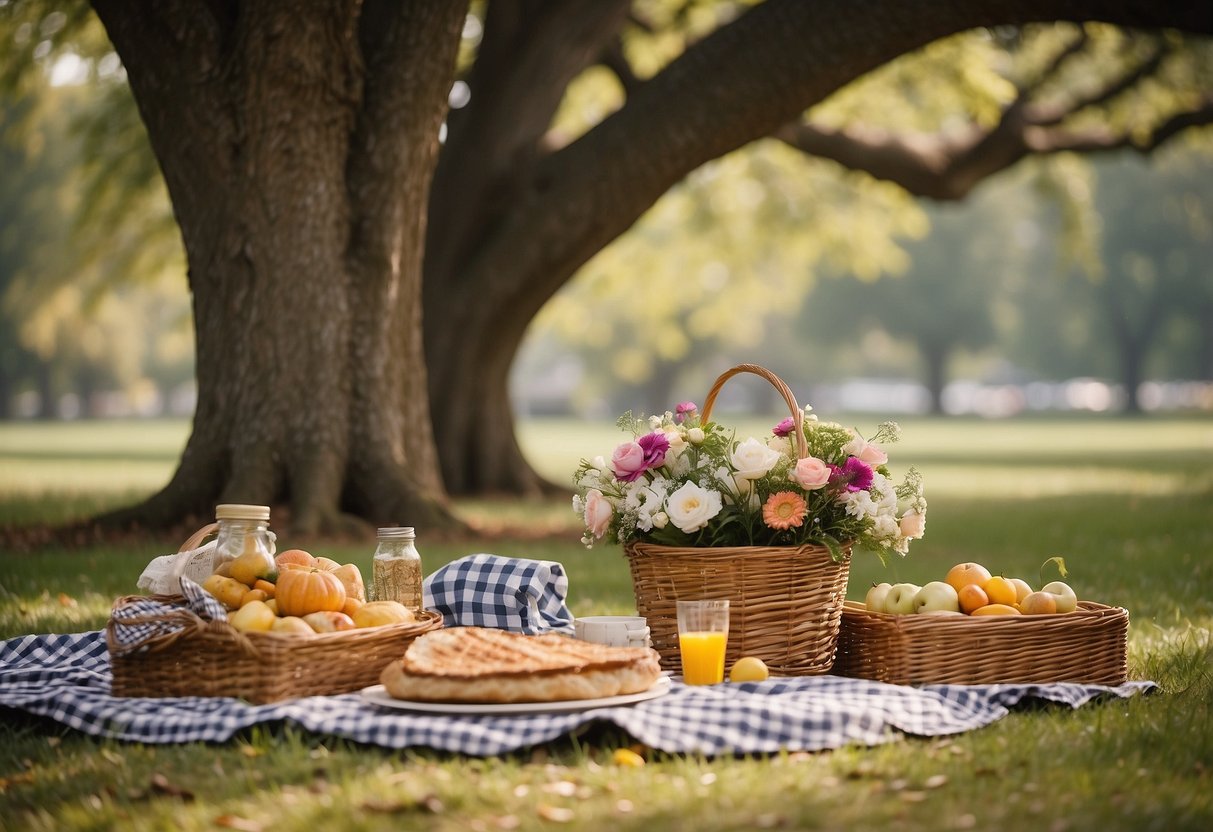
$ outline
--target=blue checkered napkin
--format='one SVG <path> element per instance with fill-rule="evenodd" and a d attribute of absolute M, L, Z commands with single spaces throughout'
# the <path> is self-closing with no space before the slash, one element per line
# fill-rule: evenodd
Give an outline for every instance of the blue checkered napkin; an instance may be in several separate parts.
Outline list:
<path fill-rule="evenodd" d="M 183 597 L 178 601 L 171 601 L 162 596 L 135 599 L 121 604 L 111 613 L 113 641 L 113 649 L 120 654 L 141 649 L 153 638 L 185 629 L 198 619 L 227 621 L 226 610 L 221 603 L 194 581 L 184 576 L 179 580 Z"/>
<path fill-rule="evenodd" d="M 500 754 L 547 742 L 599 721 L 615 724 L 643 743 L 668 753 L 737 754 L 836 748 L 846 744 L 877 745 L 906 735 L 939 736 L 977 729 L 1003 718 L 1011 707 L 1032 699 L 1078 707 L 1100 698 L 1129 697 L 1155 689 L 1152 682 L 1132 682 L 1116 687 L 1074 684 L 904 687 L 848 678 L 825 676 L 775 679 L 764 682 L 689 688 L 675 680 L 669 695 L 632 705 L 571 713 L 481 716 L 428 714 L 376 707 L 356 694 L 308 698 L 257 706 L 229 698 L 115 698 L 110 695 L 112 676 L 103 632 L 68 635 L 27 636 L 0 643 L 0 705 L 50 718 L 88 734 L 149 743 L 225 741 L 252 725 L 288 721 L 313 732 L 391 748 L 425 747 L 477 756 Z"/>
<path fill-rule="evenodd" d="M 568 582 L 563 566 L 556 562 L 509 558 L 487 554 L 476 554 L 456 560 L 438 569 L 424 581 L 424 607 L 440 612 L 444 618 L 444 626 L 482 626 L 529 634 L 556 632 L 570 634 L 574 632 L 573 615 L 566 605 Z"/>

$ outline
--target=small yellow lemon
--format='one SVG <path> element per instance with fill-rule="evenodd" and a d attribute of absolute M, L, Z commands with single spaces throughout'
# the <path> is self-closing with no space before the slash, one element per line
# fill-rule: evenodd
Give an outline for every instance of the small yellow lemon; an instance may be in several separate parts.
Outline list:
<path fill-rule="evenodd" d="M 769 677 L 769 671 L 763 660 L 750 656 L 739 658 L 731 667 L 729 675 L 730 682 L 740 682 L 763 681 Z"/>

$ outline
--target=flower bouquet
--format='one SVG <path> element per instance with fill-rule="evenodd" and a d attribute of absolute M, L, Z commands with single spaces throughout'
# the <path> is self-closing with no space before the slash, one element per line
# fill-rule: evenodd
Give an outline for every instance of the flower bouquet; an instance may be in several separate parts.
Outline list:
<path fill-rule="evenodd" d="M 639 612 L 648 618 L 655 645 L 667 666 L 677 666 L 676 599 L 682 598 L 731 598 L 733 610 L 728 659 L 755 654 L 779 673 L 827 672 L 833 659 L 852 546 L 873 550 L 882 558 L 907 554 L 910 541 L 923 536 L 927 506 L 920 475 L 911 468 L 899 485 L 892 481 L 884 446 L 898 439 L 896 423 L 883 423 L 869 439 L 842 425 L 819 421 L 809 408 L 801 409 L 785 384 L 766 368 L 741 364 L 719 377 L 701 411 L 690 401 L 646 421 L 627 413 L 618 424 L 632 436 L 606 457 L 582 461 L 575 474 L 574 508 L 585 520 L 584 544 L 591 546 L 600 539 L 621 543 L 629 560 Z M 761 375 L 780 391 L 792 414 L 773 428 L 770 437 L 738 440 L 732 431 L 710 419 L 711 406 L 725 381 L 742 371 Z"/>

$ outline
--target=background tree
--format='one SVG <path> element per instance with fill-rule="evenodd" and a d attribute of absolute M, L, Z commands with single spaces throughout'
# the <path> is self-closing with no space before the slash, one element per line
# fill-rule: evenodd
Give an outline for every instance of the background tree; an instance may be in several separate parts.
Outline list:
<path fill-rule="evenodd" d="M 538 483 L 516 447 L 506 381 L 510 362 L 532 316 L 581 265 L 638 219 L 659 196 L 699 165 L 781 128 L 858 76 L 931 41 L 974 26 L 1097 16 L 1122 25 L 1173 26 L 1207 33 L 1213 26 L 1203 9 L 1090 2 L 948 5 L 928 15 L 896 2 L 857 9 L 846 3 L 765 2 L 743 13 L 727 4 L 674 6 L 691 45 L 675 57 L 661 56 L 649 73 L 619 61 L 629 4 L 621 2 L 528 3 L 493 0 L 466 81 L 471 100 L 450 117 L 440 161 L 438 140 L 465 20 L 459 4 L 443 2 L 310 4 L 165 2 L 149 8 L 98 0 L 93 5 L 120 55 L 170 194 L 187 253 L 196 320 L 199 399 L 192 435 L 173 481 L 147 504 L 116 519 L 165 524 L 188 512 L 207 513 L 216 499 L 289 500 L 295 527 L 304 532 L 338 523 L 343 510 L 380 521 L 442 522 L 443 476 L 453 490 L 530 489 Z M 619 108 L 581 136 L 561 138 L 547 129 L 569 82 L 599 61 L 612 66 L 627 94 Z M 5 13 L 26 13 L 29 5 L 8 0 Z M 421 343 L 422 300 L 425 308 L 425 355 Z M 422 244 L 428 246 L 422 296 Z"/>
<path fill-rule="evenodd" d="M 555 19 L 536 9 L 490 4 L 479 55 L 467 79 L 471 100 L 449 118 L 450 137 L 442 155 L 431 210 L 426 295 L 427 335 L 435 425 L 447 486 L 454 491 L 531 491 L 539 485 L 515 442 L 507 388 L 508 368 L 529 320 L 580 265 L 638 218 L 659 194 L 700 164 L 750 140 L 772 134 L 802 151 L 896 183 L 914 194 L 940 199 L 961 199 L 978 182 L 1029 155 L 1135 146 L 1148 153 L 1183 127 L 1209 121 L 1207 88 L 1189 82 L 1208 73 L 1202 58 L 1177 57 L 1176 40 L 1064 27 L 1027 39 L 1025 60 L 1007 70 L 996 91 L 967 82 L 983 51 L 946 42 L 927 49 L 932 71 L 917 75 L 897 62 L 864 79 L 839 103 L 827 98 L 842 85 L 831 79 L 836 66 L 852 79 L 888 60 L 863 61 L 883 47 L 889 28 L 902 27 L 898 50 L 909 51 L 924 21 L 897 19 L 898 10 L 881 9 L 882 26 L 849 35 L 846 10 L 816 3 L 813 10 L 768 2 L 703 36 L 703 15 L 677 18 L 689 46 L 673 60 L 642 63 L 637 46 L 649 37 L 670 39 L 666 17 L 611 32 L 599 28 L 594 43 L 540 36 Z M 562 54 L 586 67 L 600 59 L 620 78 L 619 108 L 575 137 L 548 132 L 558 93 L 577 72 L 554 58 L 561 71 L 536 80 L 525 56 Z M 1166 95 L 1161 106 L 1142 107 L 1143 82 L 1173 73 L 1184 94 Z M 997 38 L 986 36 L 986 55 L 1020 47 L 1021 30 L 1011 28 Z M 1116 104 L 1148 115 L 1144 124 L 1102 115 Z M 533 110 L 498 105 L 523 90 L 536 90 Z M 828 66 L 802 56 L 829 53 L 859 61 Z M 935 124 L 915 124 L 914 115 L 927 100 Z M 479 184 L 479 190 L 453 186 L 447 169 Z M 937 100 L 941 87 L 954 95 L 950 113 Z M 514 152 L 496 145 L 501 135 L 512 137 Z M 823 31 L 830 31 L 831 44 L 817 43 Z"/>

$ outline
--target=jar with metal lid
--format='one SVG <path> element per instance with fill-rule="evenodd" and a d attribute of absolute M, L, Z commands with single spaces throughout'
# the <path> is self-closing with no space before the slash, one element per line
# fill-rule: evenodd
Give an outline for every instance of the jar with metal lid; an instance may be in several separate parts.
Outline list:
<path fill-rule="evenodd" d="M 422 604 L 422 572 L 421 559 L 415 543 L 416 535 L 413 527 L 391 527 L 378 529 L 378 541 L 373 560 L 373 590 L 375 600 L 395 600 L 414 611 L 420 611 Z"/>
<path fill-rule="evenodd" d="M 217 536 L 212 561 L 212 572 L 237 577 L 248 575 L 259 577 L 269 574 L 275 570 L 276 535 L 268 528 L 270 510 L 268 506 L 237 504 L 221 504 L 216 507 Z"/>

